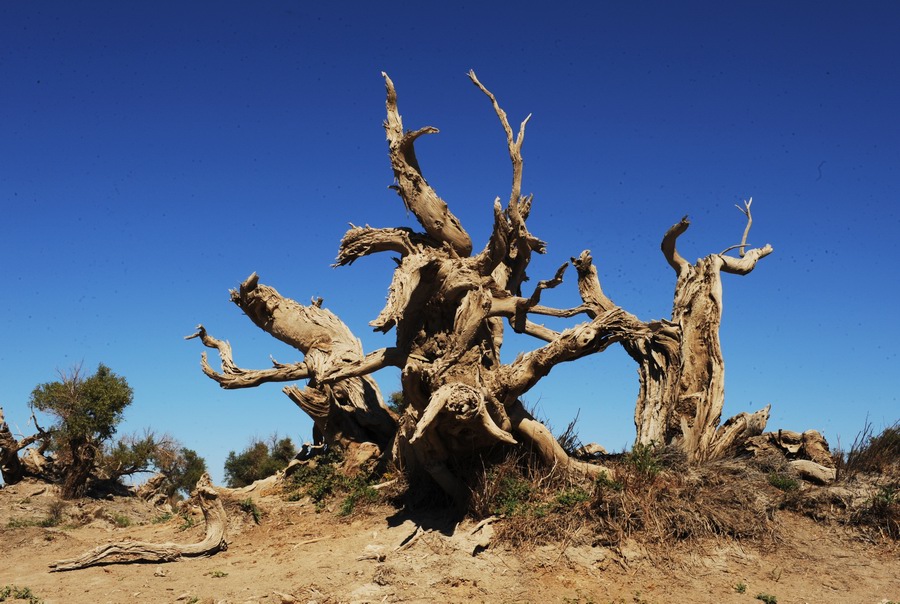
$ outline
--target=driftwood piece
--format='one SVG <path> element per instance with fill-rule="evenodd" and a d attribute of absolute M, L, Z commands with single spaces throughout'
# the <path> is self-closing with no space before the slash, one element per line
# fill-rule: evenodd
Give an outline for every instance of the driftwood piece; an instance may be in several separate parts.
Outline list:
<path fill-rule="evenodd" d="M 101 564 L 128 563 L 143 561 L 158 562 L 169 562 L 185 557 L 207 556 L 228 548 L 225 535 L 227 521 L 225 511 L 218 493 L 213 487 L 208 475 L 204 474 L 197 483 L 196 492 L 206 524 L 206 533 L 203 540 L 194 544 L 155 543 L 127 540 L 102 545 L 76 558 L 61 560 L 50 565 L 52 572 L 75 570 Z"/>

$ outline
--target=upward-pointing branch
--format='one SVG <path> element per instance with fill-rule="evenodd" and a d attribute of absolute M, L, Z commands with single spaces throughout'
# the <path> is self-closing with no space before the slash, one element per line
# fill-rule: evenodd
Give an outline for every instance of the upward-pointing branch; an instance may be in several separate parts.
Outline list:
<path fill-rule="evenodd" d="M 525 131 L 525 127 L 531 116 L 530 114 L 521 122 L 519 133 L 514 141 L 513 132 L 505 112 L 500 106 L 494 94 L 489 91 L 477 78 L 474 70 L 470 70 L 468 74 L 470 79 L 490 100 L 506 134 L 508 150 L 513 167 L 513 179 L 510 200 L 510 210 L 518 212 L 518 208 L 513 210 L 520 200 L 523 163 L 521 152 Z"/>
<path fill-rule="evenodd" d="M 382 72 L 385 82 L 387 94 L 386 106 L 387 114 L 384 126 L 389 144 L 389 153 L 392 167 L 397 184 L 395 188 L 401 197 L 407 209 L 414 214 L 429 236 L 439 243 L 448 243 L 457 255 L 464 257 L 470 256 L 472 249 L 471 239 L 458 220 L 450 211 L 447 205 L 424 179 L 414 151 L 414 142 L 419 136 L 438 132 L 437 128 L 427 127 L 411 132 L 404 131 L 401 117 L 398 110 L 396 91 L 392 82 L 386 73 Z"/>

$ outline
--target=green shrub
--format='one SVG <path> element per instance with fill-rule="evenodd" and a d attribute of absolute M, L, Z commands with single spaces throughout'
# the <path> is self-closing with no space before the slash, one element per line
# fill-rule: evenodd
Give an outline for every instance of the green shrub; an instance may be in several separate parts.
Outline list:
<path fill-rule="evenodd" d="M 768 475 L 768 481 L 770 485 L 779 489 L 785 492 L 789 492 L 797 490 L 799 487 L 799 482 L 795 479 L 787 475 L 775 472 L 773 472 Z"/>
<path fill-rule="evenodd" d="M 604 471 L 596 478 L 595 483 L 598 489 L 608 489 L 617 492 L 624 490 L 624 484 L 620 481 L 612 480 L 606 472 Z"/>
<path fill-rule="evenodd" d="M 754 597 L 758 600 L 760 600 L 766 604 L 777 604 L 777 597 L 773 595 L 761 593 Z"/>
<path fill-rule="evenodd" d="M 559 493 L 555 498 L 557 506 L 563 508 L 570 508 L 590 500 L 592 496 L 586 490 L 580 487 L 571 487 Z"/>
<path fill-rule="evenodd" d="M 0 589 L 0 602 L 16 600 L 22 600 L 26 601 L 30 604 L 42 604 L 43 600 L 34 595 L 31 589 L 27 587 L 20 587 L 13 585 L 6 585 Z"/>
<path fill-rule="evenodd" d="M 259 524 L 261 519 L 262 514 L 259 508 L 251 498 L 244 499 L 238 503 L 238 507 L 244 512 L 250 515 L 256 524 Z"/>
<path fill-rule="evenodd" d="M 124 528 L 128 527 L 132 524 L 131 520 L 127 516 L 122 514 L 114 513 L 111 517 L 115 525 L 120 528 Z"/>
<path fill-rule="evenodd" d="M 193 517 L 193 516 L 188 513 L 183 511 L 178 514 L 182 519 L 182 524 L 178 528 L 179 531 L 184 531 L 189 529 L 195 526 L 196 522 Z"/>
<path fill-rule="evenodd" d="M 328 453 L 306 463 L 296 466 L 285 489 L 286 493 L 285 498 L 290 501 L 297 501 L 307 496 L 314 505 L 317 512 L 323 511 L 327 503 L 332 497 L 342 494 L 344 495 L 337 513 L 343 516 L 351 515 L 358 504 L 376 502 L 381 496 L 372 486 L 371 480 L 363 475 L 348 477 L 340 473 L 336 466 L 341 460 L 340 456 L 334 453 Z"/>
<path fill-rule="evenodd" d="M 297 450 L 289 437 L 280 439 L 274 434 L 268 442 L 253 439 L 244 451 L 237 453 L 233 451 L 229 452 L 224 466 L 226 483 L 230 488 L 239 488 L 268 477 L 285 468 L 294 457 Z"/>
<path fill-rule="evenodd" d="M 654 442 L 646 445 L 640 444 L 636 444 L 631 451 L 626 457 L 627 460 L 639 473 L 649 477 L 656 476 L 663 468 L 660 458 L 659 452 L 659 448 Z"/>
<path fill-rule="evenodd" d="M 515 514 L 520 511 L 531 498 L 533 486 L 531 482 L 521 477 L 508 475 L 500 478 L 499 485 L 499 489 L 495 498 L 493 513 L 510 516 Z"/>

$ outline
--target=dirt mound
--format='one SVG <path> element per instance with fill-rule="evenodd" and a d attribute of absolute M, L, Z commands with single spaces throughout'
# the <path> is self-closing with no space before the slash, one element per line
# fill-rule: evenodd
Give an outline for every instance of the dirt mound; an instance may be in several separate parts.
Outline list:
<path fill-rule="evenodd" d="M 512 544 L 496 539 L 509 519 L 454 523 L 447 514 L 433 511 L 416 515 L 376 503 L 342 517 L 340 502 L 288 501 L 278 489 L 227 495 L 229 549 L 210 557 L 163 564 L 115 564 L 50 575 L 49 565 L 59 559 L 73 557 L 100 544 L 125 539 L 187 543 L 202 539 L 204 528 L 200 512 L 188 505 L 179 510 L 158 509 L 134 497 L 60 502 L 53 487 L 28 482 L 0 489 L 0 588 L 9 587 L 7 598 L 30 593 L 34 601 L 75 603 L 122 602 L 334 603 L 343 602 L 633 602 L 846 602 L 877 603 L 900 600 L 900 569 L 895 542 L 867 540 L 863 534 L 835 522 L 815 522 L 807 512 L 771 506 L 771 537 L 746 540 L 726 536 L 689 539 L 665 544 L 624 536 L 616 545 L 606 546 L 583 539 L 577 533 L 555 542 Z"/>

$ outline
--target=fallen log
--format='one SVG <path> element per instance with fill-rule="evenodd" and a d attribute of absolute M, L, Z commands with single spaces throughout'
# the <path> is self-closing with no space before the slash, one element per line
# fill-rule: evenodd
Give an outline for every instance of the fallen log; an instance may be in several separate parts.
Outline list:
<path fill-rule="evenodd" d="M 226 514 L 218 493 L 213 487 L 208 474 L 203 474 L 197 484 L 195 492 L 206 522 L 206 534 L 203 540 L 194 544 L 155 543 L 127 540 L 102 545 L 76 558 L 61 560 L 50 565 L 51 572 L 57 572 L 81 569 L 100 564 L 109 564 L 141 562 L 167 562 L 177 560 L 183 557 L 195 557 L 209 555 L 228 548 L 225 538 Z"/>

